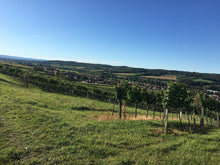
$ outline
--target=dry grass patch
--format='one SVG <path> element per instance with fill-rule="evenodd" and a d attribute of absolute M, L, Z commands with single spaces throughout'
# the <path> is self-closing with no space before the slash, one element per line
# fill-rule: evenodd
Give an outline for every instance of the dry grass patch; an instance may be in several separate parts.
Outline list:
<path fill-rule="evenodd" d="M 119 120 L 119 118 L 118 114 L 116 115 L 104 114 L 102 114 L 100 115 L 90 117 L 93 119 L 100 120 L 114 121 L 112 120 Z M 128 115 L 125 117 L 122 116 L 122 120 L 160 120 L 160 118 L 158 117 L 153 118 L 151 117 L 146 118 L 146 117 L 145 115 L 139 116 L 138 115 L 136 119 L 134 116 L 135 115 Z"/>
<path fill-rule="evenodd" d="M 170 80 L 175 80 L 176 82 L 176 76 L 172 75 L 164 75 L 162 76 L 141 76 L 139 77 L 146 78 L 150 78 L 157 79 Z"/>
<path fill-rule="evenodd" d="M 133 76 L 137 73 L 115 73 L 113 74 L 124 76 Z"/>

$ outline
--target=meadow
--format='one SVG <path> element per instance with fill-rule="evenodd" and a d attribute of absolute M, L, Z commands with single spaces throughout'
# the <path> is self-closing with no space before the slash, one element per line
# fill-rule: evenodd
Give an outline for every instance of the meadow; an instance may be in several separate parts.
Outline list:
<path fill-rule="evenodd" d="M 109 103 L 99 101 L 80 97 L 76 97 L 53 93 L 49 93 L 30 85 L 30 88 L 24 88 L 22 83 L 18 80 L 0 73 L 0 164 L 119 164 L 179 164 L 211 164 L 215 165 L 220 163 L 220 129 L 213 127 L 207 126 L 202 130 L 198 128 L 189 132 L 181 129 L 178 121 L 173 120 L 169 122 L 169 133 L 165 135 L 161 131 L 163 127 L 163 121 L 159 119 L 155 120 L 120 120 L 115 118 L 111 120 L 111 116 L 113 105 Z M 138 109 L 138 115 L 142 117 L 145 113 L 145 109 Z M 134 108 L 127 108 L 128 115 L 132 116 Z M 116 104 L 114 115 L 117 115 L 118 106 Z M 101 116 L 109 116 L 109 118 L 98 118 Z"/>

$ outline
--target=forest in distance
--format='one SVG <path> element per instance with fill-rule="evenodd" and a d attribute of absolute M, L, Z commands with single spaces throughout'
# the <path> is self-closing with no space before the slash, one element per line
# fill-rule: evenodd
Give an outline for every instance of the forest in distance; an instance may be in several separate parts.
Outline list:
<path fill-rule="evenodd" d="M 0 57 L 0 90 L 1 94 L 0 139 L 0 164 L 63 164 L 67 163 L 74 164 L 198 164 L 218 164 L 220 160 L 219 123 L 220 101 L 220 74 L 201 73 L 180 71 L 142 69 L 123 66 L 116 66 L 60 61 L 47 61 L 28 59 L 12 59 Z"/>

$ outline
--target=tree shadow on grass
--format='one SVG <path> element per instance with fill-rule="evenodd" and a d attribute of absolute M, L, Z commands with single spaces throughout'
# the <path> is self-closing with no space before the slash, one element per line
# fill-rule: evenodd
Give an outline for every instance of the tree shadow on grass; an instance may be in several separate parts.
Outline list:
<path fill-rule="evenodd" d="M 192 123 L 189 127 L 188 123 L 182 123 L 182 126 L 179 121 L 170 121 L 172 122 L 168 122 L 168 128 L 171 128 L 172 130 L 175 129 L 179 131 L 187 132 L 192 133 L 203 134 L 207 134 L 213 130 L 215 128 L 212 126 L 205 126 L 203 127 L 199 125 L 195 125 L 195 127 Z"/>
<path fill-rule="evenodd" d="M 155 122 L 148 120 L 148 125 L 155 127 L 163 127 L 162 121 L 161 123 Z"/>
<path fill-rule="evenodd" d="M 182 132 L 194 133 L 201 134 L 207 134 L 213 130 L 215 128 L 212 126 L 206 126 L 202 127 L 199 125 L 193 126 L 192 122 L 190 127 L 188 124 L 188 123 L 183 122 L 182 125 L 181 125 L 179 121 L 169 121 L 168 124 L 169 133 L 173 133 L 173 130 L 176 130 Z M 85 106 L 74 106 L 70 109 L 75 110 L 81 111 L 104 112 L 112 112 L 112 110 L 110 109 L 102 109 L 92 108 Z M 161 128 L 165 127 L 164 126 L 162 119 L 160 123 L 159 120 L 147 120 L 148 124 L 153 127 Z M 127 114 L 133 114 L 131 111 L 131 113 L 127 112 Z M 117 113 L 119 111 L 114 111 L 114 113 Z"/>
<path fill-rule="evenodd" d="M 71 107 L 72 110 L 85 111 L 92 111 L 95 112 L 93 111 L 107 112 L 112 112 L 112 110 L 106 109 L 102 109 L 92 108 L 85 106 L 79 106 L 75 107 Z"/>
<path fill-rule="evenodd" d="M 72 110 L 85 111 L 91 111 L 96 112 L 94 111 L 101 112 L 111 112 L 112 114 L 112 110 L 110 109 L 102 109 L 92 108 L 85 106 L 75 106 L 71 107 Z M 131 112 L 126 112 L 126 114 L 134 114 Z M 118 113 L 118 111 L 113 111 L 113 113 Z"/>

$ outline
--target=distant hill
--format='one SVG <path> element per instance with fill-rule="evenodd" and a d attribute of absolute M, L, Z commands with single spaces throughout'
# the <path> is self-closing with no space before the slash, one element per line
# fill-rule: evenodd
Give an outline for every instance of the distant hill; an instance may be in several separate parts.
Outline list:
<path fill-rule="evenodd" d="M 158 69 L 152 69 L 136 68 L 125 66 L 114 66 L 102 64 L 98 64 L 86 63 L 71 61 L 57 61 L 37 59 L 27 58 L 12 56 L 0 55 L 0 61 L 12 62 L 24 65 L 41 68 L 40 70 L 47 68 L 47 70 L 57 70 L 63 74 L 67 74 L 67 77 L 74 73 L 82 77 L 83 76 L 92 77 L 99 82 L 115 80 L 114 81 L 122 80 L 126 80 L 132 82 L 138 82 L 144 84 L 151 84 L 159 86 L 164 86 L 167 82 L 172 81 L 176 81 L 184 83 L 189 85 L 194 86 L 200 87 L 204 89 L 209 89 L 216 90 L 220 91 L 220 74 L 208 73 L 203 73 L 183 71 L 172 70 Z"/>
<path fill-rule="evenodd" d="M 47 61 L 42 59 L 41 59 L 27 58 L 15 56 L 4 55 L 0 55 L 0 60 L 20 60 L 33 61 Z"/>

